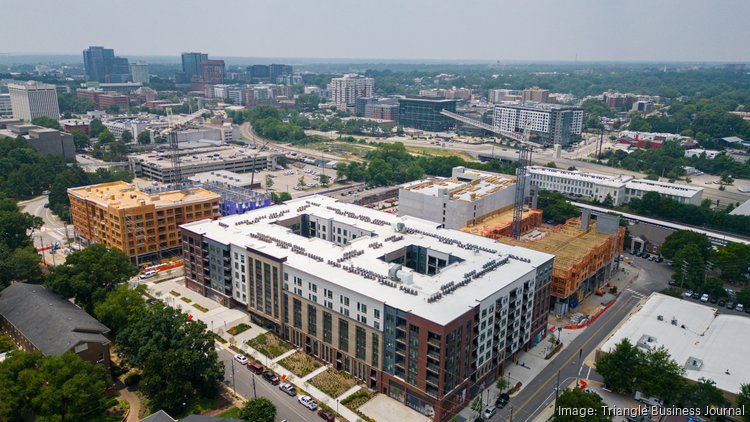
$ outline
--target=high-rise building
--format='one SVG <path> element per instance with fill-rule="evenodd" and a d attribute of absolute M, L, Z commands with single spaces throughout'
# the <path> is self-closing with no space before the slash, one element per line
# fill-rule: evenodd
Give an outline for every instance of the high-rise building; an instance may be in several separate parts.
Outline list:
<path fill-rule="evenodd" d="M 113 49 L 109 49 L 99 46 L 91 46 L 83 51 L 84 64 L 87 80 L 91 81 L 120 83 L 128 81 L 130 76 L 130 70 L 127 58 L 115 56 Z"/>
<path fill-rule="evenodd" d="M 251 65 L 246 68 L 247 80 L 251 83 L 267 83 L 271 82 L 270 77 L 270 69 L 268 65 Z"/>
<path fill-rule="evenodd" d="M 147 83 L 150 81 L 149 68 L 147 62 L 139 61 L 130 65 L 131 76 L 132 82 L 139 83 Z"/>
<path fill-rule="evenodd" d="M 60 115 L 57 97 L 57 91 L 55 85 L 45 84 L 30 81 L 22 84 L 8 84 L 11 104 L 14 118 L 30 121 L 38 117 L 49 117 L 55 119 L 59 119 Z"/>
<path fill-rule="evenodd" d="M 523 132 L 528 127 L 535 141 L 546 144 L 559 144 L 564 146 L 580 136 L 583 122 L 583 109 L 576 107 L 528 102 L 529 103 L 499 104 L 494 107 L 493 124 L 497 129 L 507 132 Z"/>
<path fill-rule="evenodd" d="M 193 52 L 187 53 L 182 53 L 181 60 L 182 58 L 182 70 L 188 83 L 195 76 L 201 76 L 201 63 L 208 60 L 208 55 L 203 53 Z"/>
<path fill-rule="evenodd" d="M 225 65 L 224 60 L 203 60 L 200 65 L 200 74 L 203 84 L 220 84 L 224 82 L 225 74 Z"/>
<path fill-rule="evenodd" d="M 12 105 L 11 103 L 10 94 L 6 93 L 2 94 L 0 94 L 0 116 L 11 115 L 12 115 Z"/>
<path fill-rule="evenodd" d="M 116 247 L 131 257 L 141 257 L 156 260 L 172 252 L 179 252 L 181 244 L 178 225 L 205 219 L 215 219 L 220 216 L 219 195 L 200 188 L 154 193 L 145 192 L 128 183 L 118 181 L 109 183 L 72 188 L 68 189 L 73 223 L 77 234 L 88 241 L 101 243 L 108 247 Z"/>
<path fill-rule="evenodd" d="M 277 64 L 271 64 L 269 67 L 269 76 L 272 83 L 280 83 L 279 80 L 280 77 L 288 76 L 293 74 L 293 68 L 291 65 Z"/>
<path fill-rule="evenodd" d="M 373 79 L 355 74 L 347 74 L 342 77 L 332 79 L 328 86 L 330 101 L 338 108 L 343 110 L 354 109 L 358 98 L 365 97 L 371 97 L 373 93 Z"/>
<path fill-rule="evenodd" d="M 554 256 L 462 232 L 443 228 L 441 224 L 412 217 L 400 217 L 316 195 L 214 221 L 200 221 L 180 226 L 186 286 L 227 306 L 244 308 L 255 320 L 305 352 L 354 377 L 367 386 L 440 421 L 446 421 L 474 400 L 481 388 L 506 375 L 511 356 L 542 341 L 547 334 L 545 317 L 535 332 L 533 324 L 535 314 L 546 315 Z"/>
<path fill-rule="evenodd" d="M 455 122 L 450 118 L 439 113 L 444 110 L 456 113 L 456 100 L 446 99 L 418 98 L 405 98 L 399 100 L 398 121 L 401 126 L 423 130 L 437 132 L 449 130 Z"/>
<path fill-rule="evenodd" d="M 532 87 L 534 88 L 525 89 L 523 90 L 522 99 L 523 102 L 529 101 L 541 103 L 549 103 L 549 90 L 542 89 L 538 87 Z"/>

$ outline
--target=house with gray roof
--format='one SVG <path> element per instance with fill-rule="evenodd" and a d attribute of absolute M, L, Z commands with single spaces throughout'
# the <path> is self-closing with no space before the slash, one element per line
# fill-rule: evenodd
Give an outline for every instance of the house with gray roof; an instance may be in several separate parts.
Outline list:
<path fill-rule="evenodd" d="M 110 363 L 109 354 L 110 340 L 105 336 L 110 330 L 75 304 L 40 285 L 16 283 L 0 291 L 0 330 L 7 332 L 19 349 L 27 351 L 39 351 L 48 356 L 58 356 L 70 351 L 91 362 L 103 364 L 107 369 Z"/>

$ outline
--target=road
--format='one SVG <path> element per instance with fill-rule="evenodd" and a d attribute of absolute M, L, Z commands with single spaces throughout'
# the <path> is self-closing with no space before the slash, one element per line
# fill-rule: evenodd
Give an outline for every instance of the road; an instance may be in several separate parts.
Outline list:
<path fill-rule="evenodd" d="M 237 394 L 246 399 L 254 397 L 253 386 L 253 377 L 255 377 L 255 391 L 258 397 L 264 397 L 272 401 L 277 409 L 277 421 L 284 420 L 298 422 L 298 421 L 317 422 L 321 420 L 317 413 L 309 410 L 301 405 L 297 400 L 297 397 L 291 397 L 279 390 L 277 386 L 273 386 L 261 377 L 254 374 L 233 359 L 234 353 L 217 344 L 216 348 L 220 361 L 224 363 L 225 371 L 225 383 L 230 389 L 235 388 Z M 231 369 L 234 368 L 234 377 Z"/>
<path fill-rule="evenodd" d="M 581 370 L 582 361 L 597 348 L 599 344 L 609 336 L 614 329 L 628 314 L 635 306 L 641 298 L 641 294 L 630 290 L 626 290 L 620 294 L 614 305 L 590 326 L 586 328 L 586 332 L 576 338 L 561 352 L 527 385 L 523 388 L 519 394 L 511 399 L 509 404 L 492 419 L 497 421 L 510 419 L 512 411 L 512 419 L 521 422 L 532 421 L 554 398 L 559 373 L 560 384 L 565 385 L 576 378 Z M 518 369 L 510 368 L 511 372 Z M 584 367 L 582 374 L 586 371 Z"/>
<path fill-rule="evenodd" d="M 60 242 L 62 248 L 51 255 L 49 251 L 43 251 L 43 259 L 49 264 L 55 265 L 63 262 L 69 250 L 66 244 L 68 238 L 72 239 L 74 231 L 72 225 L 67 225 L 51 212 L 49 208 L 45 208 L 45 204 L 48 204 L 48 198 L 46 195 L 18 203 L 20 210 L 43 219 L 43 226 L 32 234 L 34 244 L 37 248 L 50 246 L 56 242 Z"/>

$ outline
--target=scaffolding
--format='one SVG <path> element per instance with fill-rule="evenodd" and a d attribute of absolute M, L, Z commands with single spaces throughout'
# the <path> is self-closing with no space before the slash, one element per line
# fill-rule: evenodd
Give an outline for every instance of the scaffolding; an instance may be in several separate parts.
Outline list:
<path fill-rule="evenodd" d="M 197 185 L 220 196 L 220 208 L 223 215 L 241 214 L 249 210 L 260 208 L 270 205 L 271 201 L 271 195 L 267 193 L 254 190 L 242 187 L 226 185 L 225 184 L 208 182 Z"/>

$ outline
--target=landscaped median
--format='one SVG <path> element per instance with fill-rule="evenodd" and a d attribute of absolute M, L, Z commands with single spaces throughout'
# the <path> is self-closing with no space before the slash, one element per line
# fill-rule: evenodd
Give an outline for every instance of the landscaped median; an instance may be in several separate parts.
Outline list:
<path fill-rule="evenodd" d="M 336 371 L 332 369 L 328 369 L 314 377 L 309 381 L 309 383 L 332 398 L 335 399 L 348 390 L 356 385 L 356 379 L 352 376 L 344 372 Z"/>
<path fill-rule="evenodd" d="M 301 351 L 299 351 L 277 362 L 283 367 L 287 369 L 295 375 L 302 378 L 314 371 L 322 366 L 322 364 L 309 355 Z"/>
<path fill-rule="evenodd" d="M 248 346 L 256 350 L 270 359 L 273 359 L 291 350 L 291 346 L 276 336 L 270 333 L 263 333 L 246 342 Z"/>

